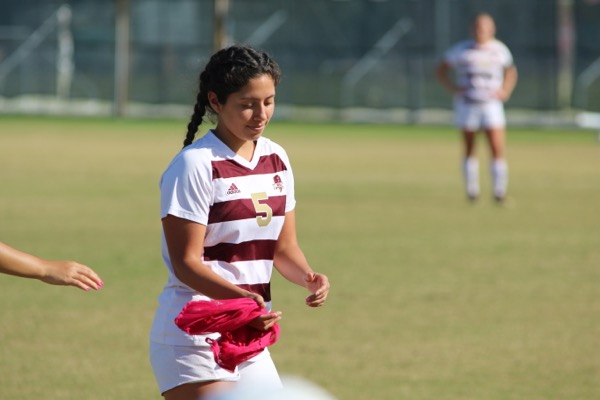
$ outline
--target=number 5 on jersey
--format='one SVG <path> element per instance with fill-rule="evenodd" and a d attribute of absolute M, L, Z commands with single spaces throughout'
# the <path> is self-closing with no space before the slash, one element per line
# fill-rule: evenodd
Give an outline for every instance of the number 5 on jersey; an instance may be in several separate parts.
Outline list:
<path fill-rule="evenodd" d="M 251 196 L 254 207 L 257 214 L 256 220 L 259 226 L 263 227 L 267 226 L 270 222 L 272 218 L 273 212 L 272 208 L 266 203 L 261 203 L 261 201 L 269 200 L 268 199 L 267 193 L 263 192 L 253 193 L 252 192 Z"/>

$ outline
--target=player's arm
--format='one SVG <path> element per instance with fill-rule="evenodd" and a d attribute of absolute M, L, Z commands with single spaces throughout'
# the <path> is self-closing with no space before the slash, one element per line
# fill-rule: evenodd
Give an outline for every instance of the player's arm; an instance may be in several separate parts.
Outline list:
<path fill-rule="evenodd" d="M 275 268 L 288 280 L 300 286 L 304 287 L 311 293 L 306 299 L 306 304 L 311 307 L 316 307 L 322 305 L 326 300 L 330 286 L 328 277 L 323 274 L 315 273 L 308 263 L 298 243 L 296 231 L 295 212 L 291 211 L 285 214 L 285 221 L 281 232 L 276 244 L 274 260 Z"/>
<path fill-rule="evenodd" d="M 78 287 L 84 290 L 96 289 L 100 289 L 104 284 L 98 275 L 90 268 L 74 261 L 48 261 L 18 250 L 0 242 L 0 272 L 11 275 L 28 278 L 37 279 L 49 284 L 58 285 L 65 285 Z"/>
<path fill-rule="evenodd" d="M 240 288 L 215 273 L 206 265 L 202 262 L 202 258 L 206 226 L 189 220 L 169 215 L 162 219 L 162 224 L 170 258 L 176 277 L 191 288 L 213 299 L 253 298 L 261 307 L 265 307 L 264 299 L 259 295 Z"/>
<path fill-rule="evenodd" d="M 518 74 L 516 66 L 514 64 L 504 69 L 504 76 L 502 88 L 499 94 L 499 98 L 503 101 L 507 101 L 510 97 L 516 85 L 518 78 Z"/>
<path fill-rule="evenodd" d="M 438 80 L 441 84 L 449 93 L 454 95 L 461 90 L 456 86 L 451 78 L 450 74 L 451 68 L 450 64 L 443 59 L 437 66 L 435 73 Z"/>

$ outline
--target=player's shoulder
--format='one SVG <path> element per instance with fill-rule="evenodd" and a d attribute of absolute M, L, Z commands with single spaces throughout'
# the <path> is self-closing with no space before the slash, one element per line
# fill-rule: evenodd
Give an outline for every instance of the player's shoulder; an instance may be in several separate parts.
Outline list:
<path fill-rule="evenodd" d="M 509 52 L 511 52 L 510 51 L 507 45 L 502 41 L 496 38 L 494 38 L 490 44 L 492 46 L 502 51 Z"/>
<path fill-rule="evenodd" d="M 464 51 L 464 50 L 472 48 L 474 45 L 474 41 L 471 39 L 466 39 L 457 42 L 449 48 L 450 53 L 451 52 L 457 52 Z"/>
<path fill-rule="evenodd" d="M 259 140 L 260 148 L 260 152 L 265 156 L 273 155 L 274 154 L 278 156 L 283 162 L 289 166 L 290 162 L 286 151 L 281 145 L 266 137 L 262 136 Z"/>
<path fill-rule="evenodd" d="M 226 158 L 231 155 L 231 150 L 213 134 L 211 130 L 188 146 L 181 150 L 180 155 L 184 160 L 195 163 L 210 162 L 216 159 L 222 158 Z"/>
<path fill-rule="evenodd" d="M 262 136 L 259 141 L 261 148 L 261 152 L 263 155 L 276 154 L 283 158 L 287 160 L 288 156 L 286 150 L 281 145 L 270 139 L 266 137 Z"/>
<path fill-rule="evenodd" d="M 212 135 L 207 134 L 180 150 L 172 159 L 167 167 L 165 172 L 174 170 L 183 171 L 187 171 L 208 168 L 213 160 L 217 157 L 215 150 L 215 146 L 217 145 L 211 137 Z"/>
<path fill-rule="evenodd" d="M 500 55 L 503 65 L 509 65 L 513 63 L 513 58 L 512 54 L 510 50 L 506 44 L 500 40 L 494 39 L 491 44 L 492 48 L 495 53 Z"/>
<path fill-rule="evenodd" d="M 264 149 L 269 151 L 276 152 L 280 152 L 285 153 L 285 149 L 280 145 L 271 139 L 267 137 L 263 136 L 261 136 L 259 140 Z"/>
<path fill-rule="evenodd" d="M 473 41 L 469 39 L 461 40 L 461 41 L 457 42 L 449 47 L 444 54 L 444 58 L 446 61 L 451 63 L 454 62 L 464 54 L 468 50 L 473 47 Z"/>

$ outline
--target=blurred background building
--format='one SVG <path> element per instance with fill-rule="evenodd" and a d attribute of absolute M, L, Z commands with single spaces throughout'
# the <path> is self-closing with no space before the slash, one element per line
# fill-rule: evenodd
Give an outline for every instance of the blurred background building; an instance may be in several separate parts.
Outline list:
<path fill-rule="evenodd" d="M 188 115 L 194 102 L 198 73 L 215 48 L 230 43 L 248 43 L 269 51 L 280 62 L 284 75 L 277 96 L 277 119 L 298 118 L 424 122 L 448 121 L 451 100 L 434 79 L 434 68 L 444 50 L 453 43 L 469 36 L 470 20 L 476 12 L 485 11 L 493 15 L 497 23 L 497 36 L 512 50 L 521 78 L 508 107 L 509 119 L 554 123 L 563 115 L 568 119 L 576 111 L 600 111 L 600 0 L 73 0 L 67 1 L 45 0 L 5 1 L 0 14 L 0 112 L 76 113 L 106 115 Z"/>

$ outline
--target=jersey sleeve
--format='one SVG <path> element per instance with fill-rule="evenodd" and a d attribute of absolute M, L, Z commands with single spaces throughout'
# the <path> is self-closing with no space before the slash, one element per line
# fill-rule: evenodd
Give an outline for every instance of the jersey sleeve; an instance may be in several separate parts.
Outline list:
<path fill-rule="evenodd" d="M 508 68 L 514 65 L 514 60 L 511 52 L 507 46 L 503 43 L 500 44 L 502 44 L 503 54 L 503 62 L 504 60 L 503 66 L 504 68 Z"/>
<path fill-rule="evenodd" d="M 462 48 L 464 47 L 462 42 L 461 42 L 452 46 L 445 51 L 442 57 L 442 61 L 449 65 L 453 67 L 457 64 L 458 56 L 459 58 Z"/>
<path fill-rule="evenodd" d="M 288 182 L 288 187 L 286 196 L 286 200 L 285 211 L 286 213 L 295 209 L 296 202 L 295 195 L 294 179 L 291 167 L 288 160 L 288 167 L 287 174 L 286 178 Z"/>
<path fill-rule="evenodd" d="M 284 149 L 281 146 L 277 145 L 277 153 L 285 165 L 286 167 L 285 175 L 286 183 L 286 198 L 285 211 L 286 213 L 295 209 L 296 204 L 295 193 L 295 186 L 293 173 L 290 161 L 288 156 Z"/>
<path fill-rule="evenodd" d="M 210 205 L 212 201 L 211 168 L 200 162 L 197 153 L 193 151 L 184 151 L 175 158 L 164 173 L 160 182 L 160 207 L 161 219 L 169 214 L 205 225 L 207 225 Z"/>

